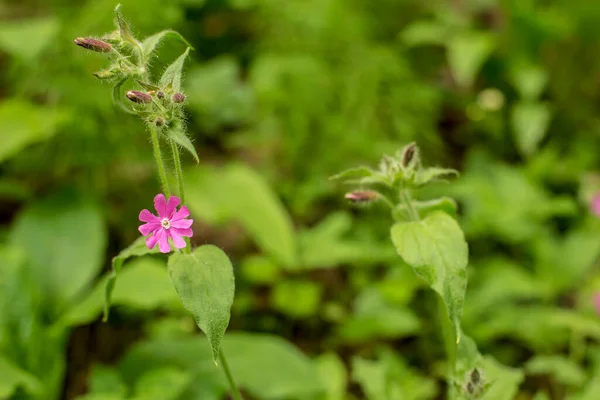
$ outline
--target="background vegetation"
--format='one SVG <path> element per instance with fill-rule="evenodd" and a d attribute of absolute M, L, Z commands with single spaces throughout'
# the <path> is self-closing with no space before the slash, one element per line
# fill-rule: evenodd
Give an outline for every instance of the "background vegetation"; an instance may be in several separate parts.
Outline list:
<path fill-rule="evenodd" d="M 459 202 L 459 219 L 470 245 L 469 283 L 462 326 L 483 351 L 506 365 L 514 386 L 490 392 L 488 399 L 597 399 L 600 395 L 600 323 L 592 297 L 600 288 L 600 224 L 588 206 L 599 185 L 600 113 L 600 6 L 587 0 L 368 0 L 127 0 L 121 10 L 142 37 L 169 27 L 179 31 L 196 47 L 186 68 L 188 131 L 202 160 L 198 165 L 186 154 L 188 203 L 195 221 L 193 244 L 215 243 L 233 257 L 236 275 L 236 295 L 231 324 L 222 346 L 247 399 L 359 399 L 380 400 L 444 398 L 443 349 L 438 328 L 430 319 L 436 298 L 397 256 L 390 241 L 388 212 L 375 206 L 356 210 L 342 199 L 347 188 L 328 181 L 329 176 L 357 164 L 371 165 L 414 139 L 420 144 L 426 163 L 457 168 L 462 176 L 418 196 L 426 199 L 435 192 L 454 196 Z M 65 0 L 3 0 L 0 11 L 0 399 L 224 399 L 227 385 L 210 359 L 210 350 L 173 291 L 162 256 L 149 256 L 126 263 L 116 287 L 110 320 L 102 324 L 103 289 L 112 257 L 137 237 L 138 212 L 149 207 L 159 185 L 154 177 L 151 145 L 142 123 L 113 105 L 109 87 L 90 75 L 103 67 L 103 58 L 72 45 L 75 37 L 111 31 L 114 0 L 77 2 Z M 184 50 L 175 40 L 162 48 L 153 66 L 158 73 Z"/>

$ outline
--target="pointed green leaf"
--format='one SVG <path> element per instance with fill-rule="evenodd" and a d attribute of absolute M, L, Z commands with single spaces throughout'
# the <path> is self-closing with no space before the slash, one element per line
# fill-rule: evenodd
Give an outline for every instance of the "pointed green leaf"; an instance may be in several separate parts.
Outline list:
<path fill-rule="evenodd" d="M 112 294 L 116 283 L 117 276 L 122 266 L 127 259 L 131 257 L 142 256 L 148 254 L 158 253 L 158 246 L 151 250 L 146 246 L 145 237 L 139 237 L 129 246 L 112 259 L 112 271 L 105 286 L 105 300 L 103 320 L 105 322 L 108 320 Z"/>
<path fill-rule="evenodd" d="M 193 47 L 182 35 L 177 32 L 173 30 L 164 30 L 147 38 L 143 40 L 142 45 L 143 50 L 145 59 L 148 60 L 152 55 L 158 45 L 162 40 L 168 36 L 172 36 L 188 46 L 189 48 L 193 49 Z"/>
<path fill-rule="evenodd" d="M 199 163 L 199 158 L 195 148 L 191 140 L 185 133 L 183 129 L 180 125 L 175 125 L 166 131 L 165 133 L 167 137 L 178 145 L 181 146 L 189 152 L 194 158 Z"/>
<path fill-rule="evenodd" d="M 480 69 L 492 52 L 497 44 L 494 36 L 487 32 L 468 31 L 457 35 L 450 39 L 447 44 L 448 62 L 452 74 L 458 85 L 468 87 L 473 84 Z"/>
<path fill-rule="evenodd" d="M 395 223 L 391 229 L 391 235 L 392 241 L 399 255 L 413 268 L 414 272 L 425 280 L 441 297 L 446 306 L 448 314 L 458 340 L 460 336 L 460 321 L 464 300 L 467 281 L 468 247 L 462 231 L 456 221 L 440 210 L 429 215 L 421 221 Z"/>
<path fill-rule="evenodd" d="M 139 46 L 139 42 L 135 39 L 131 32 L 129 24 L 125 21 L 120 12 L 121 4 L 118 4 L 115 8 L 114 13 L 115 11 L 115 23 L 119 30 L 120 35 L 122 39 L 127 41 L 136 46 Z"/>
<path fill-rule="evenodd" d="M 182 55 L 178 58 L 166 69 L 161 78 L 159 83 L 159 87 L 166 88 L 170 86 L 173 91 L 176 92 L 180 91 L 181 87 L 181 77 L 184 63 L 190 51 L 190 47 L 188 47 Z"/>
<path fill-rule="evenodd" d="M 330 180 L 351 179 L 369 177 L 375 174 L 377 172 L 370 168 L 363 166 L 354 168 L 348 169 L 329 178 Z"/>
<path fill-rule="evenodd" d="M 529 102 L 517 102 L 513 108 L 511 114 L 511 123 L 513 133 L 517 147 L 520 153 L 526 156 L 529 156 L 536 152 L 549 127 L 551 118 L 551 110 L 549 105 L 545 103 Z"/>
<path fill-rule="evenodd" d="M 176 253 L 170 256 L 168 262 L 169 272 L 174 286 L 185 308 L 192 313 L 198 325 L 206 335 L 211 345 L 213 358 L 216 362 L 220 349 L 220 344 L 229 322 L 230 316 L 230 310 L 233 302 L 235 287 L 234 277 L 232 264 L 226 254 L 216 246 L 210 245 L 205 245 L 195 249 L 192 254 Z"/>
<path fill-rule="evenodd" d="M 421 170 L 416 173 L 414 179 L 414 184 L 417 186 L 421 186 L 425 185 L 430 182 L 435 181 L 440 181 L 444 177 L 449 175 L 453 175 L 458 176 L 459 172 L 455 169 L 435 167 L 429 167 Z"/>

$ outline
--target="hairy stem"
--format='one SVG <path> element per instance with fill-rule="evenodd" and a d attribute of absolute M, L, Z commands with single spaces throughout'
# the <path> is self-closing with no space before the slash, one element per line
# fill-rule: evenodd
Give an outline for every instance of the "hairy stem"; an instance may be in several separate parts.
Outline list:
<path fill-rule="evenodd" d="M 171 194 L 168 182 L 165 168 L 162 156 L 159 142 L 158 135 L 155 128 L 151 126 L 151 135 L 154 153 L 155 158 L 163 192 L 166 197 L 170 197 Z"/>
<path fill-rule="evenodd" d="M 223 351 L 222 352 L 222 348 L 219 352 L 219 359 L 223 370 L 225 374 L 230 387 L 232 396 L 234 400 L 243 400 L 243 399 L 235 382 L 232 375 L 228 364 Z"/>
<path fill-rule="evenodd" d="M 420 219 L 418 212 L 414 206 L 413 207 L 412 200 L 410 194 L 407 189 L 401 189 L 400 194 L 400 196 L 407 209 L 408 214 L 410 219 L 413 221 L 419 221 Z"/>
<path fill-rule="evenodd" d="M 182 204 L 185 204 L 185 194 L 183 174 L 180 156 L 179 149 L 174 141 L 171 141 L 171 148 L 173 156 L 175 170 L 176 174 L 178 189 L 178 193 Z M 189 238 L 185 237 L 186 246 L 185 250 L 187 254 L 191 253 L 191 246 Z"/>

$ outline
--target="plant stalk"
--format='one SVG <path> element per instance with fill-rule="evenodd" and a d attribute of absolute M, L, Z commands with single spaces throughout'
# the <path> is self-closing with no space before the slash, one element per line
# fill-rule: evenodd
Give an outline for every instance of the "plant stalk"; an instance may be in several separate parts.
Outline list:
<path fill-rule="evenodd" d="M 171 141 L 171 148 L 173 156 L 175 170 L 178 188 L 178 193 L 182 204 L 185 204 L 185 194 L 183 174 L 179 150 L 175 142 Z M 191 246 L 190 239 L 187 237 L 184 238 L 186 245 L 185 252 L 189 254 L 191 253 Z"/>
<path fill-rule="evenodd" d="M 243 399 L 235 382 L 232 375 L 228 364 L 223 351 L 222 348 L 219 352 L 219 359 L 223 370 L 226 376 L 228 382 L 231 389 L 231 393 L 234 400 L 243 400 Z"/>
<path fill-rule="evenodd" d="M 412 200 L 410 194 L 407 189 L 401 189 L 400 194 L 401 198 L 407 209 L 409 217 L 412 221 L 419 221 L 420 217 L 417 210 L 415 208 L 412 203 Z"/>
<path fill-rule="evenodd" d="M 150 129 L 155 158 L 163 192 L 166 197 L 169 198 L 171 194 L 169 186 L 165 168 L 162 156 L 159 142 L 158 135 L 155 128 L 151 127 Z"/>

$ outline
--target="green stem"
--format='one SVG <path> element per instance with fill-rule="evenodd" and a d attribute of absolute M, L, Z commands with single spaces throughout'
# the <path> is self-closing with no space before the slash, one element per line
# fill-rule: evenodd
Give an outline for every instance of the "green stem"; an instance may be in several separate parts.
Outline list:
<path fill-rule="evenodd" d="M 170 196 L 170 190 L 168 182 L 165 168 L 164 163 L 162 157 L 160 146 L 157 133 L 155 128 L 151 126 L 151 135 L 155 158 L 163 192 L 168 199 Z"/>
<path fill-rule="evenodd" d="M 185 194 L 183 174 L 179 150 L 176 143 L 173 141 L 171 141 L 171 148 L 173 156 L 174 163 L 177 181 L 178 187 L 178 193 L 182 204 L 185 204 Z M 185 251 L 189 254 L 191 253 L 191 245 L 190 240 L 187 236 L 185 239 L 186 245 Z"/>
<path fill-rule="evenodd" d="M 234 380 L 223 351 L 222 348 L 219 352 L 219 359 L 223 370 L 225 374 L 231 389 L 231 393 L 234 400 L 243 400 L 238 388 Z"/>
<path fill-rule="evenodd" d="M 401 189 L 400 191 L 400 195 L 402 200 L 406 206 L 408 212 L 409 218 L 413 221 L 419 221 L 420 217 L 417 210 L 413 207 L 412 200 L 409 193 L 407 189 Z"/>

